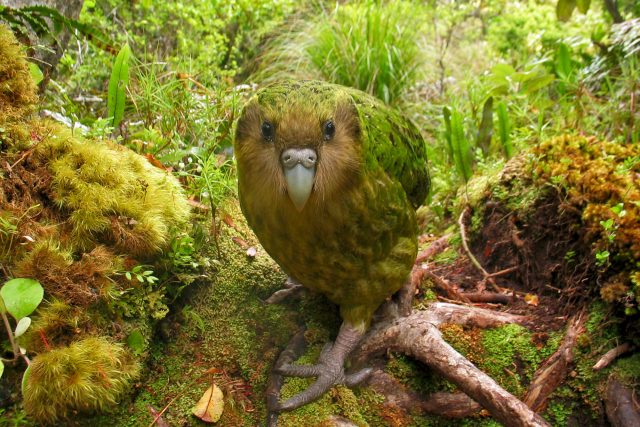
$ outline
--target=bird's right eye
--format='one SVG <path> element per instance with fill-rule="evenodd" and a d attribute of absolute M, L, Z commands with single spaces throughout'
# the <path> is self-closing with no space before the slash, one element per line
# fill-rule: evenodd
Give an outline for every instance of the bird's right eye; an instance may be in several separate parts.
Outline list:
<path fill-rule="evenodd" d="M 273 124 L 268 121 L 264 121 L 261 126 L 261 131 L 263 138 L 267 141 L 271 142 L 273 139 L 275 131 L 274 128 Z"/>

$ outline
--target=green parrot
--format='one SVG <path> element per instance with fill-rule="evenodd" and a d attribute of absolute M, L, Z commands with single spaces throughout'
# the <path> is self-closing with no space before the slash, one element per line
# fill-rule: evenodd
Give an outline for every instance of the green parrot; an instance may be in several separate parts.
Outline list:
<path fill-rule="evenodd" d="M 317 377 L 317 381 L 306 390 L 280 404 L 276 411 L 291 410 L 315 400 L 335 384 L 354 385 L 366 376 L 366 371 L 345 375 L 344 363 L 364 335 L 377 308 L 404 285 L 414 264 L 418 249 L 415 210 L 426 198 L 430 186 L 425 143 L 418 130 L 408 119 L 370 95 L 355 89 L 319 81 L 284 80 L 260 89 L 245 106 L 237 125 L 234 148 L 237 164 L 240 205 L 245 217 L 266 251 L 296 283 L 325 295 L 339 307 L 343 323 L 333 344 L 326 345 L 317 364 L 309 366 L 295 365 L 276 366 L 275 371 L 288 376 Z"/>

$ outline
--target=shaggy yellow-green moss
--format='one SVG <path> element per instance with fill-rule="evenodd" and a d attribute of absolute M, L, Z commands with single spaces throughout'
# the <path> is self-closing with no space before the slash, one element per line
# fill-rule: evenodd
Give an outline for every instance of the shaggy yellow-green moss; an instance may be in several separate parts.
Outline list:
<path fill-rule="evenodd" d="M 36 420 L 41 423 L 54 424 L 59 420 L 79 412 L 88 413 L 104 409 L 117 403 L 119 399 L 129 388 L 132 381 L 138 377 L 140 369 L 138 365 L 121 345 L 115 344 L 104 338 L 91 337 L 76 342 L 67 347 L 52 350 L 41 354 L 34 358 L 27 374 L 23 389 L 25 410 Z"/>
<path fill-rule="evenodd" d="M 189 206 L 179 182 L 167 171 L 154 167 L 142 156 L 113 142 L 85 138 L 54 122 L 30 116 L 37 99 L 27 63 L 20 47 L 9 30 L 0 25 L 0 165 L 0 264 L 0 282 L 11 277 L 29 277 L 39 280 L 45 289 L 45 300 L 34 314 L 32 327 L 19 339 L 33 360 L 24 389 L 24 408 L 28 415 L 40 423 L 52 423 L 80 413 L 95 412 L 113 405 L 129 391 L 133 379 L 138 376 L 140 360 L 146 356 L 144 346 L 132 344 L 135 357 L 122 345 L 129 334 L 137 333 L 146 342 L 150 340 L 156 320 L 166 315 L 168 295 L 175 297 L 184 284 L 174 280 L 168 271 L 173 265 L 170 259 L 160 259 L 174 237 L 188 228 Z M 131 270 L 143 264 L 148 273 L 139 280 Z M 149 280 L 151 273 L 170 280 Z M 9 383 L 10 389 L 17 390 L 19 384 Z"/>
<path fill-rule="evenodd" d="M 72 227 L 70 239 L 73 246 L 82 250 L 89 250 L 99 243 L 111 244 L 118 252 L 145 258 L 158 253 L 168 241 L 170 228 L 184 224 L 189 214 L 189 208 L 182 190 L 177 180 L 168 173 L 152 165 L 143 157 L 125 148 L 109 142 L 85 140 L 74 137 L 69 130 L 53 123 L 43 123 L 44 128 L 40 130 L 46 138 L 34 148 L 34 161 L 46 163 L 52 175 L 51 185 L 53 200 L 60 209 L 69 212 L 68 222 Z"/>
<path fill-rule="evenodd" d="M 36 87 L 31 77 L 28 64 L 22 47 L 17 41 L 10 30 L 0 23 L 0 126 L 7 122 L 21 118 L 32 111 L 37 100 Z"/>

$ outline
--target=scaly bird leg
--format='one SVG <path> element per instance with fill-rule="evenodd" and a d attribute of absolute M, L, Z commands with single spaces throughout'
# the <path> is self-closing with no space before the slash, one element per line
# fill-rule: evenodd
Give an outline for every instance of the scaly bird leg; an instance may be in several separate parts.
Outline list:
<path fill-rule="evenodd" d="M 274 367 L 274 371 L 285 376 L 308 377 L 317 377 L 316 381 L 304 391 L 280 404 L 276 409 L 279 412 L 292 410 L 307 404 L 317 399 L 335 385 L 344 384 L 349 387 L 355 386 L 368 377 L 372 370 L 368 367 L 352 374 L 345 374 L 344 365 L 345 361 L 352 351 L 356 348 L 365 333 L 355 328 L 345 321 L 341 326 L 337 337 L 333 344 L 329 343 L 324 347 L 316 365 L 300 365 L 286 364 Z"/>

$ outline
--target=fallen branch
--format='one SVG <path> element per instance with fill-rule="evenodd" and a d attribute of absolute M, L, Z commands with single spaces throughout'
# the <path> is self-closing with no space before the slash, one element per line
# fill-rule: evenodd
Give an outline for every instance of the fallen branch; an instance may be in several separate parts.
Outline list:
<path fill-rule="evenodd" d="M 514 296 L 501 293 L 485 292 L 475 292 L 473 293 L 461 293 L 460 295 L 465 298 L 469 301 L 475 303 L 489 303 L 508 304 L 514 301 Z"/>
<path fill-rule="evenodd" d="M 529 407 L 536 411 L 542 411 L 546 407 L 547 401 L 552 392 L 561 384 L 572 369 L 573 359 L 573 349 L 576 344 L 578 336 L 584 332 L 584 325 L 586 321 L 586 317 L 582 312 L 571 319 L 565 336 L 559 348 L 537 369 L 527 392 L 523 400 Z"/>
<path fill-rule="evenodd" d="M 397 319 L 391 324 L 374 328 L 367 335 L 354 358 L 355 364 L 361 364 L 373 356 L 390 350 L 406 354 L 420 361 L 456 385 L 471 398 L 479 403 L 498 421 L 508 426 L 548 426 L 545 420 L 530 409 L 521 401 L 498 385 L 493 379 L 477 368 L 445 342 L 437 326 L 442 323 L 454 323 L 484 327 L 496 326 L 507 323 L 524 323 L 529 319 L 524 316 L 519 316 L 471 307 L 458 306 L 453 304 L 432 303 L 427 310 L 415 312 L 407 317 Z"/>
<path fill-rule="evenodd" d="M 593 367 L 593 370 L 598 371 L 608 366 L 617 358 L 621 355 L 631 350 L 632 348 L 631 344 L 627 343 L 623 343 L 610 350 L 601 357 Z"/>

